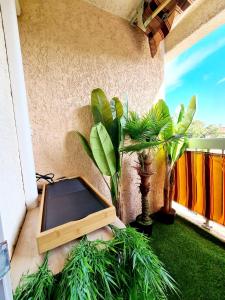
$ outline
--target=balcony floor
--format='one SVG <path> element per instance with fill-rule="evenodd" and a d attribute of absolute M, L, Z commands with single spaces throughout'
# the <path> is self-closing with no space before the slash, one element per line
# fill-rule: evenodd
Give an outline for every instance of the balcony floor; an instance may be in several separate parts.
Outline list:
<path fill-rule="evenodd" d="M 165 225 L 157 223 L 154 223 L 152 242 L 152 246 L 155 251 L 166 267 L 166 268 L 176 281 L 182 294 L 181 299 L 184 300 L 225 300 L 225 245 L 221 242 L 197 227 L 178 217 L 173 225 Z M 168 299 L 178 299 L 176 296 L 172 296 Z"/>

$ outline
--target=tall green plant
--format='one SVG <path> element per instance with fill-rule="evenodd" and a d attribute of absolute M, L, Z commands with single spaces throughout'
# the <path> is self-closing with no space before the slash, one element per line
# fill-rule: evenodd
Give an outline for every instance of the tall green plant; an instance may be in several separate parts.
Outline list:
<path fill-rule="evenodd" d="M 186 134 L 193 120 L 196 110 L 196 98 L 197 97 L 193 96 L 190 101 L 186 111 L 183 103 L 180 107 L 179 113 L 176 121 L 174 118 L 172 125 L 172 131 L 168 133 L 175 136 L 170 142 L 166 143 L 165 147 L 166 153 L 166 170 L 164 188 L 164 204 L 163 211 L 168 214 L 172 208 L 172 198 L 174 186 L 174 167 L 177 161 L 183 154 L 187 148 L 188 144 L 188 137 Z M 166 102 L 164 105 L 166 106 Z"/>
<path fill-rule="evenodd" d="M 130 138 L 131 144 L 120 149 L 124 152 L 137 152 L 138 158 L 138 163 L 136 169 L 140 178 L 140 183 L 139 187 L 141 195 L 142 207 L 142 213 L 137 219 L 138 222 L 144 224 L 142 225 L 147 225 L 151 224 L 149 200 L 150 182 L 151 177 L 153 174 L 152 166 L 151 149 L 157 147 L 162 143 L 166 136 L 165 130 L 169 127 L 169 120 L 168 112 L 163 106 L 161 101 L 154 105 L 148 113 L 141 117 L 135 112 L 131 112 L 129 117 L 126 123 L 124 131 Z"/>
<path fill-rule="evenodd" d="M 121 217 L 120 188 L 120 184 L 122 160 L 122 156 L 119 150 L 120 147 L 123 143 L 124 138 L 122 125 L 125 117 L 125 111 L 122 104 L 119 99 L 115 97 L 109 102 L 104 92 L 99 88 L 93 90 L 91 96 L 91 109 L 95 125 L 92 127 L 90 137 L 90 144 L 81 133 L 77 132 L 79 136 L 84 149 L 95 165 L 98 168 L 111 192 L 112 201 L 116 208 L 118 217 Z M 110 176 L 110 187 L 104 177 L 105 176 Z"/>
<path fill-rule="evenodd" d="M 123 148 L 122 151 L 128 152 L 143 151 L 162 143 L 166 154 L 166 169 L 164 189 L 164 205 L 163 210 L 168 214 L 171 210 L 172 198 L 174 182 L 174 168 L 175 164 L 187 148 L 187 137 L 186 133 L 193 120 L 194 115 L 196 111 L 196 97 L 193 95 L 186 111 L 183 104 L 181 105 L 177 119 L 171 117 L 167 103 L 163 100 L 159 100 L 152 108 L 149 112 L 142 120 L 133 115 L 126 126 L 126 130 L 130 136 L 130 137 L 134 139 L 135 143 Z"/>

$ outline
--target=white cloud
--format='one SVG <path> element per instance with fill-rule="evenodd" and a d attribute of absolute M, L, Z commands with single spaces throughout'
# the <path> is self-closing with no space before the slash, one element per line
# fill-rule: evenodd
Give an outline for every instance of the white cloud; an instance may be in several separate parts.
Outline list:
<path fill-rule="evenodd" d="M 195 53 L 191 54 L 184 59 L 177 58 L 171 62 L 169 62 L 166 66 L 166 77 L 165 84 L 167 89 L 173 89 L 178 86 L 182 85 L 182 77 L 187 73 L 193 69 L 204 60 L 209 56 L 218 50 L 225 45 L 225 38 L 222 38 L 212 45 L 203 48 L 203 47 L 196 51 Z"/>
<path fill-rule="evenodd" d="M 223 78 L 221 78 L 217 83 L 217 85 L 224 83 L 225 83 L 225 77 Z"/>

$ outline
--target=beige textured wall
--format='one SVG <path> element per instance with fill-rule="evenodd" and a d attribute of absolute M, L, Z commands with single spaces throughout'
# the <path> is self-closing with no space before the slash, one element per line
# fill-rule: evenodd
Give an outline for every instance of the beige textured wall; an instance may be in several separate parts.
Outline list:
<path fill-rule="evenodd" d="M 95 168 L 85 154 L 77 138 L 72 131 L 78 130 L 88 135 L 91 124 L 91 118 L 89 106 L 90 100 L 90 93 L 93 88 L 100 87 L 104 89 L 109 97 L 117 96 L 122 99 L 129 98 L 130 109 L 142 112 L 147 110 L 159 91 L 163 76 L 163 50 L 161 49 L 155 59 L 151 59 L 147 41 L 144 35 L 130 26 L 128 22 L 80 0 L 66 0 L 62 1 L 52 0 L 21 0 L 22 14 L 19 18 L 19 23 L 25 75 L 33 134 L 33 144 L 36 166 L 36 170 L 41 173 L 54 172 L 56 177 L 82 175 L 86 177 L 104 194 L 109 196 L 104 184 Z M 123 192 L 122 192 L 124 203 L 128 207 L 125 221 L 133 219 L 140 209 L 137 182 L 137 176 L 133 168 L 134 162 L 127 162 L 131 159 L 127 155 L 124 162 Z M 153 191 L 153 196 L 157 193 Z"/>
<path fill-rule="evenodd" d="M 94 5 L 104 10 L 113 14 L 121 17 L 127 20 L 130 20 L 136 11 L 137 8 L 140 4 L 140 0 L 109 0 L 85 0 L 85 1 Z"/>

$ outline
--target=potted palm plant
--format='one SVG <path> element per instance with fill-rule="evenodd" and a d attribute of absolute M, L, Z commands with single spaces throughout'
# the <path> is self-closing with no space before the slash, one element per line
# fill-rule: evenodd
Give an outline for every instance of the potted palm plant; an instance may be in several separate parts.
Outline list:
<path fill-rule="evenodd" d="M 172 200 L 174 184 L 174 168 L 177 161 L 182 155 L 186 149 L 188 144 L 188 138 L 186 134 L 188 129 L 192 122 L 196 109 L 196 97 L 193 95 L 186 111 L 183 104 L 180 108 L 177 119 L 173 118 L 170 114 L 168 106 L 164 100 L 159 100 L 152 108 L 148 114 L 141 119 L 137 115 L 132 114 L 126 125 L 125 130 L 135 143 L 121 149 L 126 152 L 143 151 L 150 148 L 162 145 L 165 151 L 166 163 L 166 170 L 164 186 L 164 205 L 156 215 L 158 219 L 165 223 L 170 224 L 174 222 L 175 211 L 172 207 Z M 142 216 L 146 214 L 142 212 Z"/>
<path fill-rule="evenodd" d="M 140 183 L 139 187 L 141 195 L 142 209 L 142 213 L 137 217 L 134 225 L 142 232 L 147 234 L 151 234 L 152 230 L 152 220 L 150 216 L 149 194 L 150 188 L 150 184 L 151 176 L 153 175 L 152 164 L 151 150 L 156 147 L 163 143 L 167 136 L 166 134 L 170 125 L 170 117 L 168 112 L 168 108 L 164 106 L 164 102 L 160 99 L 150 110 L 146 115 L 139 117 L 137 113 L 131 112 L 124 129 L 125 134 L 130 137 L 130 145 L 124 147 L 120 150 L 127 153 L 132 152 L 137 152 L 138 160 L 137 164 L 136 169 L 140 178 Z"/>
<path fill-rule="evenodd" d="M 127 109 L 125 105 L 123 106 L 119 99 L 115 97 L 109 102 L 104 92 L 99 88 L 93 90 L 91 94 L 91 109 L 95 125 L 92 127 L 90 135 L 90 144 L 87 140 L 80 132 L 76 132 L 79 136 L 84 149 L 100 172 L 106 184 L 110 191 L 113 204 L 116 208 L 117 216 L 122 219 L 122 211 L 120 195 L 120 184 L 122 161 L 122 155 L 119 148 L 123 142 L 123 131 L 124 115 Z M 104 176 L 110 176 L 110 185 L 107 181 Z"/>

